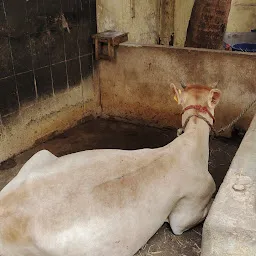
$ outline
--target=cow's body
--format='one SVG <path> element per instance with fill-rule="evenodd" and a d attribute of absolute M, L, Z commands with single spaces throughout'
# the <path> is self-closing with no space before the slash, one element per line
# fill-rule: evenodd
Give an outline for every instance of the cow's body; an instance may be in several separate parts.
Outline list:
<path fill-rule="evenodd" d="M 19 173 L 0 193 L 0 256 L 26 256 L 31 255 L 50 256 L 121 256 L 131 256 L 150 239 L 168 217 L 172 229 L 175 234 L 180 234 L 194 225 L 202 221 L 208 212 L 210 199 L 215 190 L 215 184 L 211 176 L 208 172 L 208 146 L 209 126 L 202 120 L 198 120 L 197 124 L 191 123 L 184 134 L 162 148 L 129 151 L 119 150 L 94 150 L 81 152 L 57 158 L 48 151 L 41 151 L 34 155 L 23 167 Z"/>

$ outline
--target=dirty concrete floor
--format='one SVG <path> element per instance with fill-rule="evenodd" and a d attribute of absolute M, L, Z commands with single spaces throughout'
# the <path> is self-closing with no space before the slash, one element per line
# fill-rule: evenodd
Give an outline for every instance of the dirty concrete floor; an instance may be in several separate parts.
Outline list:
<path fill-rule="evenodd" d="M 160 129 L 110 120 L 97 119 L 88 121 L 73 128 L 13 158 L 8 160 L 0 165 L 0 190 L 17 174 L 21 167 L 33 154 L 42 149 L 47 149 L 57 156 L 61 156 L 67 154 L 83 150 L 105 148 L 136 149 L 149 147 L 150 148 L 163 146 L 172 141 L 176 136 L 176 131 L 168 129 Z M 202 233 L 202 224 L 185 233 L 181 236 L 174 236 L 169 226 L 166 222 L 140 251 L 135 256 L 151 256 L 155 255 L 164 256 L 199 256 Z M 218 138 L 210 141 L 210 151 L 209 170 L 215 180 L 217 187 L 221 184 L 235 153 L 239 146 L 241 138 L 236 138 L 230 139 Z"/>

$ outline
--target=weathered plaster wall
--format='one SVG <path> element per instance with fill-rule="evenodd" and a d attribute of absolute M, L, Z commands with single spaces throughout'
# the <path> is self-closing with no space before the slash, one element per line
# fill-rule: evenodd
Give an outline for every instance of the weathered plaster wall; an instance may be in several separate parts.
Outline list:
<path fill-rule="evenodd" d="M 233 0 L 232 2 L 226 32 L 250 32 L 251 30 L 256 28 L 256 0 Z M 186 34 L 189 21 L 193 6 L 195 0 L 175 0 L 174 24 L 174 33 L 175 35 L 174 40 L 174 46 L 183 47 L 186 39 Z"/>
<path fill-rule="evenodd" d="M 159 31 L 160 40 L 159 44 L 164 45 L 173 45 L 174 27 L 174 14 L 175 0 L 161 0 L 160 3 L 160 33 Z"/>
<path fill-rule="evenodd" d="M 174 46 L 181 47 L 183 47 L 185 43 L 186 39 L 186 35 L 189 22 L 192 10 L 194 3 L 195 0 L 176 0 L 175 3 L 174 22 Z"/>
<path fill-rule="evenodd" d="M 252 28 L 253 29 L 256 29 L 256 0 L 233 0 L 232 3 L 228 22 L 227 27 L 227 32 L 250 32 Z"/>
<path fill-rule="evenodd" d="M 129 41 L 136 43 L 145 43 L 156 44 L 159 36 L 159 5 L 160 1 L 150 0 L 142 0 L 138 1 L 132 0 L 124 0 L 120 1 L 112 0 L 97 0 L 97 24 L 98 32 L 100 32 L 111 29 L 125 32 L 129 32 Z"/>
<path fill-rule="evenodd" d="M 100 114 L 98 86 L 97 77 L 93 83 L 92 77 L 88 77 L 75 87 L 69 89 L 69 91 L 63 91 L 57 94 L 53 97 L 49 97 L 39 100 L 35 103 L 20 110 L 19 114 L 11 116 L 5 119 L 5 122 L 0 125 L 0 163 L 5 160 L 29 148 L 39 141 L 44 141 L 45 139 L 50 137 L 76 125 L 80 120 L 88 116 L 96 116 Z"/>
<path fill-rule="evenodd" d="M 188 83 L 199 83 L 208 84 L 219 81 L 218 87 L 222 90 L 223 94 L 221 102 L 216 111 L 216 128 L 227 124 L 240 113 L 243 108 L 256 97 L 256 56 L 252 54 L 243 54 L 218 51 L 212 51 L 184 48 L 170 48 L 162 46 L 143 46 L 128 44 L 119 47 L 117 53 L 117 58 L 114 62 L 102 61 L 99 66 L 100 70 L 101 103 L 103 108 L 103 114 L 106 116 L 112 116 L 124 119 L 161 126 L 169 126 L 180 127 L 180 108 L 173 99 L 173 93 L 169 86 L 172 82 L 178 84 L 181 79 Z M 237 125 L 242 128 L 247 129 L 253 114 L 253 109 L 239 121 Z"/>
<path fill-rule="evenodd" d="M 142 0 L 138 1 L 134 0 L 122 0 L 118 1 L 112 0 L 97 0 L 97 15 L 98 31 L 101 32 L 105 30 L 112 29 L 129 32 L 129 42 L 133 43 L 150 44 L 156 44 L 161 37 L 161 44 L 168 45 L 170 36 L 174 31 L 174 46 L 183 47 L 186 39 L 186 34 L 189 21 L 194 2 L 194 0 Z M 255 28 L 256 20 L 256 0 L 233 0 L 227 26 L 227 32 L 246 32 Z"/>

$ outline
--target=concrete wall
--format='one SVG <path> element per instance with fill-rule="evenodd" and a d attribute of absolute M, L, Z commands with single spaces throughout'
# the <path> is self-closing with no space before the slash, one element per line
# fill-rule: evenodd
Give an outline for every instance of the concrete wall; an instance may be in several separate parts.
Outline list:
<path fill-rule="evenodd" d="M 29 148 L 40 141 L 42 142 L 48 138 L 65 130 L 76 125 L 80 120 L 90 115 L 97 116 L 100 112 L 99 98 L 97 78 L 94 84 L 91 76 L 74 87 L 66 91 L 58 92 L 54 97 L 48 97 L 39 100 L 35 103 L 20 109 L 19 113 L 4 119 L 0 126 L 0 163 L 5 160 Z"/>
<path fill-rule="evenodd" d="M 250 54 L 183 48 L 172 48 L 161 46 L 143 46 L 128 44 L 119 47 L 117 53 L 117 59 L 113 62 L 105 61 L 101 61 L 99 66 L 101 95 L 101 102 L 104 115 L 135 121 L 148 124 L 154 124 L 160 126 L 168 126 L 179 127 L 181 118 L 180 115 L 180 108 L 173 99 L 172 90 L 168 87 L 171 82 L 178 84 L 181 79 L 188 83 L 197 83 L 208 84 L 219 81 L 218 87 L 222 90 L 223 94 L 221 102 L 216 111 L 216 128 L 227 124 L 243 110 L 256 96 L 256 55 Z M 236 125 L 247 130 L 255 109 L 247 113 Z"/>

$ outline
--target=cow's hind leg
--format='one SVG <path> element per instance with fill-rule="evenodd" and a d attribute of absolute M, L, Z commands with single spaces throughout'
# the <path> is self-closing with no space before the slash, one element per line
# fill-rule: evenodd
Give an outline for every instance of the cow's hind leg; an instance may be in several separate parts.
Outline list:
<path fill-rule="evenodd" d="M 37 169 L 52 162 L 57 159 L 57 157 L 47 150 L 41 150 L 32 156 L 24 165 L 21 169 L 19 173 L 20 174 L 26 174 L 33 170 Z"/>
<path fill-rule="evenodd" d="M 37 172 L 42 171 L 41 167 L 46 165 L 49 164 L 57 159 L 57 157 L 53 155 L 53 154 L 46 150 L 41 150 L 32 156 L 24 165 L 19 172 L 13 179 L 13 180 L 6 185 L 1 191 L 1 195 L 5 195 L 3 194 L 8 192 L 11 188 L 11 190 L 18 188 L 21 183 L 26 180 L 28 176 L 32 173 L 36 173 Z M 43 169 L 44 173 L 48 169 Z"/>
<path fill-rule="evenodd" d="M 212 203 L 211 199 L 206 205 L 207 206 L 203 206 L 194 202 L 193 201 L 189 202 L 184 201 L 179 204 L 169 216 L 169 222 L 173 232 L 175 235 L 179 235 L 200 223 L 204 220 L 208 213 Z"/>
<path fill-rule="evenodd" d="M 47 150 L 41 150 L 32 156 L 24 165 L 21 169 L 18 175 L 26 175 L 32 172 L 37 170 L 41 167 L 50 163 L 57 159 L 57 157 Z"/>

